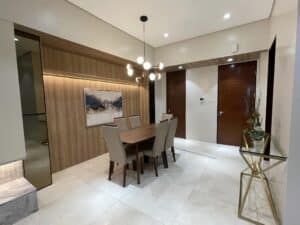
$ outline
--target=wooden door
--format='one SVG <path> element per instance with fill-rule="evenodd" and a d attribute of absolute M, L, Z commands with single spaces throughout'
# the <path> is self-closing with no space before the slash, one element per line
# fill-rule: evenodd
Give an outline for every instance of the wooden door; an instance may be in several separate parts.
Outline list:
<path fill-rule="evenodd" d="M 239 146 L 241 142 L 242 131 L 248 125 L 246 123 L 254 109 L 255 105 L 256 81 L 257 64 L 256 60 L 251 62 L 240 63 L 229 65 L 225 65 L 219 66 L 218 81 L 218 120 L 217 141 L 219 144 L 223 144 Z"/>
<path fill-rule="evenodd" d="M 176 133 L 176 137 L 185 138 L 186 138 L 186 71 L 184 70 L 179 70 L 181 71 L 167 72 L 167 113 L 171 113 L 172 114 L 176 117 L 178 118 L 178 125 Z"/>

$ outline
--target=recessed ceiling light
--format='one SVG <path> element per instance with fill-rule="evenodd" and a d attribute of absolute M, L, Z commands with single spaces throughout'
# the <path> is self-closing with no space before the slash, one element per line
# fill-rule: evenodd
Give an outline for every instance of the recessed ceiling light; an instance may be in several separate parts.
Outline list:
<path fill-rule="evenodd" d="M 167 33 L 165 33 L 163 34 L 164 38 L 168 38 L 169 36 L 169 34 Z"/>
<path fill-rule="evenodd" d="M 179 66 L 178 67 L 179 70 L 183 69 L 183 66 L 181 65 Z"/>
<path fill-rule="evenodd" d="M 223 17 L 225 21 L 226 20 L 227 20 L 231 18 L 231 14 L 229 13 L 225 13 Z"/>
<path fill-rule="evenodd" d="M 20 41 L 19 40 L 19 39 L 15 37 L 14 40 L 16 42 Z"/>
<path fill-rule="evenodd" d="M 233 58 L 229 58 L 228 57 L 227 62 L 233 62 L 235 60 Z"/>

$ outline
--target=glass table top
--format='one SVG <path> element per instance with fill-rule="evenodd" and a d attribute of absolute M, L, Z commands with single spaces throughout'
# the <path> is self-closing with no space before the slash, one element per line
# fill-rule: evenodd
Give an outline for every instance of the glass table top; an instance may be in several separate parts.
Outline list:
<path fill-rule="evenodd" d="M 272 141 L 269 134 L 265 133 L 264 137 L 262 139 L 258 140 L 254 140 L 251 136 L 249 132 L 243 132 L 242 141 L 239 151 L 244 154 L 258 156 L 271 159 L 275 159 L 285 161 L 288 157 L 281 151 L 279 147 L 277 147 L 271 148 L 271 152 L 268 155 L 266 151 L 268 146 Z"/>

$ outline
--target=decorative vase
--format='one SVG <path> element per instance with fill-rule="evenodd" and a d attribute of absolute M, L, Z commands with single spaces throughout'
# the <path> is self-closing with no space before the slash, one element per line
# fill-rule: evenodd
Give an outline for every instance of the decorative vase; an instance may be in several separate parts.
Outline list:
<path fill-rule="evenodd" d="M 263 153 L 265 144 L 265 131 L 259 126 L 255 126 L 253 130 L 250 135 L 253 142 L 253 147 L 255 151 L 259 153 Z"/>
<path fill-rule="evenodd" d="M 263 137 L 261 140 L 253 140 L 253 148 L 255 151 L 255 152 L 259 153 L 263 153 L 264 151 L 265 141 Z"/>

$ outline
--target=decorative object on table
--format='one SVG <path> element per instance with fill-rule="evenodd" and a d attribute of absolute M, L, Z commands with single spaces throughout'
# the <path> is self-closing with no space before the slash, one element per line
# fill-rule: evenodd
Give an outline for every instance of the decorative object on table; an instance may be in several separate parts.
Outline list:
<path fill-rule="evenodd" d="M 145 27 L 147 20 L 148 22 L 148 17 L 144 15 L 143 14 L 140 18 L 141 23 L 142 21 L 143 27 L 143 36 L 144 40 L 143 47 L 143 56 L 138 56 L 137 59 L 137 64 L 141 65 L 143 68 L 149 75 L 148 77 L 150 81 L 160 80 L 162 76 L 161 73 L 164 68 L 164 64 L 161 62 L 157 65 L 153 66 L 147 59 L 146 50 L 146 31 Z M 134 75 L 134 69 L 131 64 L 127 64 L 126 66 L 127 74 L 130 78 L 131 77 Z M 141 78 L 143 77 L 136 77 L 136 82 L 139 83 Z M 144 77 L 146 73 L 144 73 L 143 76 Z"/>
<path fill-rule="evenodd" d="M 274 220 L 277 225 L 280 225 L 281 223 L 277 213 L 275 205 L 273 199 L 268 179 L 265 173 L 287 160 L 287 157 L 280 152 L 275 152 L 271 155 L 266 155 L 265 152 L 266 146 L 269 144 L 270 140 L 269 134 L 265 133 L 263 137 L 252 136 L 254 135 L 246 129 L 243 133 L 243 140 L 239 150 L 240 154 L 248 167 L 241 172 L 240 181 L 239 205 L 238 210 L 238 215 L 240 218 L 252 223 L 259 225 L 263 225 L 263 223 L 254 219 L 244 215 L 244 211 L 246 203 L 249 198 L 249 192 L 255 190 L 254 183 L 254 179 L 258 179 L 263 185 L 264 189 L 272 214 Z M 259 139 L 263 146 L 259 146 L 259 148 L 255 145 L 251 145 L 250 141 L 257 141 L 254 139 Z M 243 191 L 243 179 L 247 177 L 249 178 L 245 191 Z M 264 159 L 270 159 L 267 165 L 263 163 Z M 256 211 L 256 215 L 260 214 Z"/>
<path fill-rule="evenodd" d="M 248 132 L 252 140 L 257 141 L 262 141 L 265 135 L 265 131 L 263 130 L 261 126 L 262 122 L 259 111 L 260 103 L 260 98 L 258 99 L 256 105 L 255 102 L 255 95 L 253 101 L 255 105 L 255 106 L 253 111 L 251 114 L 251 115 L 247 122 L 248 123 L 248 127 L 246 130 L 246 132 Z"/>
<path fill-rule="evenodd" d="M 113 123 L 115 117 L 123 117 L 123 104 L 122 93 L 119 91 L 108 91 L 92 89 L 88 88 L 84 88 L 84 103 L 86 115 L 86 124 L 88 127 L 93 126 L 110 123 Z"/>

